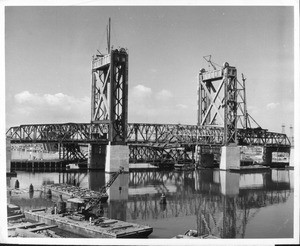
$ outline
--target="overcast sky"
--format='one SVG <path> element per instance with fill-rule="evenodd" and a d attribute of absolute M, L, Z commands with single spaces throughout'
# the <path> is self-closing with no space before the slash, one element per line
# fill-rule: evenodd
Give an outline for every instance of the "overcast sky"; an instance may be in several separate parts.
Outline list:
<path fill-rule="evenodd" d="M 91 86 L 91 59 L 98 49 L 104 54 L 106 49 L 105 29 L 110 16 L 112 20 L 112 44 L 115 48 L 124 47 L 128 49 L 129 59 L 129 122 L 197 124 L 197 89 L 198 73 L 200 69 L 208 66 L 202 56 L 211 55 L 214 62 L 222 64 L 226 61 L 237 68 L 239 81 L 243 72 L 247 79 L 246 83 L 248 111 L 263 128 L 281 132 L 281 125 L 285 122 L 287 134 L 293 122 L 294 103 L 293 7 L 206 7 L 202 6 L 170 7 L 109 7 L 96 6 L 92 7 L 5 7 L 5 54 L 6 90 L 6 127 L 23 124 L 41 123 L 90 122 Z"/>

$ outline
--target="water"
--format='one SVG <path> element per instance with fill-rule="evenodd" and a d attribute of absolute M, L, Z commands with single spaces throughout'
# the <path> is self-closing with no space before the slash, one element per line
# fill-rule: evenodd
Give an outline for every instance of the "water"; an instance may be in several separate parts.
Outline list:
<path fill-rule="evenodd" d="M 175 171 L 155 171 L 133 172 L 119 175 L 119 176 L 108 191 L 109 201 L 104 207 L 104 216 L 116 219 L 153 226 L 153 232 L 149 238 L 171 238 L 179 234 L 183 234 L 190 229 L 196 230 L 201 234 L 212 234 L 221 238 L 293 238 L 293 213 L 294 193 L 293 170 L 285 170 L 273 169 L 259 173 L 234 173 L 217 170 L 203 170 L 179 172 Z M 96 190 L 103 186 L 109 180 L 110 175 L 100 171 L 82 172 L 78 171 L 58 172 L 39 172 L 33 173 L 19 171 L 17 178 L 11 178 L 7 181 L 9 186 L 13 188 L 17 179 L 20 184 L 20 189 L 28 190 L 30 183 L 34 186 L 35 192 L 31 196 L 27 192 L 9 197 L 10 202 L 21 206 L 25 209 L 41 207 L 49 207 L 53 205 L 53 201 L 45 200 L 41 191 L 36 191 L 45 183 L 66 183 Z M 161 193 L 166 195 L 166 204 L 161 204 Z"/>

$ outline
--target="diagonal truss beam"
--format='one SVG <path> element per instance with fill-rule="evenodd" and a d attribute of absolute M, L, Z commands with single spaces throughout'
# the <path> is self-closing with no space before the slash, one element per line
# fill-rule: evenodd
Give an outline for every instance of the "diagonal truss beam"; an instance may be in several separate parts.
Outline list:
<path fill-rule="evenodd" d="M 100 75 L 100 71 L 94 72 L 93 73 L 94 79 L 96 80 L 96 84 L 97 84 L 100 86 L 95 89 L 98 91 L 99 97 L 99 101 L 97 102 L 98 104 L 93 116 L 93 121 L 96 121 L 99 114 L 99 111 L 101 107 L 104 113 L 103 118 L 105 119 L 109 119 L 110 110 L 109 109 L 107 96 L 105 95 L 105 91 L 109 91 L 107 85 L 111 67 L 110 65 L 109 67 L 104 81 L 102 85 Z"/>
<path fill-rule="evenodd" d="M 222 123 L 224 120 L 224 116 L 220 110 L 221 106 L 222 107 L 224 99 L 219 98 L 219 94 L 224 84 L 224 81 L 221 82 L 214 96 L 213 97 L 207 87 L 205 82 L 201 81 L 202 88 L 205 90 L 206 94 L 209 98 L 211 100 L 210 103 L 209 107 L 206 112 L 201 122 L 201 125 L 205 125 L 204 124 L 208 116 L 210 115 L 212 107 L 214 107 L 216 111 L 214 117 L 213 116 L 209 124 L 212 124 L 216 116 L 217 115 Z M 215 103 L 218 98 L 219 105 L 217 107 L 216 103 Z M 211 86 L 213 87 L 212 83 Z"/>

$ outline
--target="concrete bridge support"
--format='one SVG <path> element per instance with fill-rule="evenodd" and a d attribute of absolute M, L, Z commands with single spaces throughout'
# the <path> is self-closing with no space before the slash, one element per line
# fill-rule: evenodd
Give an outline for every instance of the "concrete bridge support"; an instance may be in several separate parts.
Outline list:
<path fill-rule="evenodd" d="M 240 161 L 241 157 L 240 152 L 240 147 L 236 145 L 230 145 L 226 146 L 222 146 L 221 151 L 220 169 L 224 170 L 235 169 L 240 169 Z"/>
<path fill-rule="evenodd" d="M 90 143 L 89 148 L 88 169 L 95 169 L 104 170 L 108 173 L 115 172 L 119 171 L 120 167 L 123 167 L 125 172 L 129 172 L 129 147 L 126 145 L 109 145 L 91 144 Z"/>
<path fill-rule="evenodd" d="M 119 171 L 120 167 L 124 167 L 124 172 L 129 172 L 129 146 L 125 145 L 107 145 L 106 154 L 105 168 L 105 172 L 115 172 Z"/>

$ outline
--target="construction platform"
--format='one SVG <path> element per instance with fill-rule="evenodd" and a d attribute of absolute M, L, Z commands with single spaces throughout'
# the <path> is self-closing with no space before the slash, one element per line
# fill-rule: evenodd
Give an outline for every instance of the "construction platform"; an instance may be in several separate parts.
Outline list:
<path fill-rule="evenodd" d="M 48 185 L 44 185 L 42 189 L 43 189 L 45 195 L 50 189 L 52 195 L 59 197 L 61 194 L 63 199 L 76 198 L 82 199 L 87 201 L 91 199 L 97 198 L 101 198 L 100 201 L 104 203 L 105 202 L 107 202 L 108 198 L 108 197 L 107 193 L 103 193 L 85 188 L 80 187 L 66 184 L 52 184 Z"/>
<path fill-rule="evenodd" d="M 53 214 L 49 212 L 45 209 L 42 211 L 26 211 L 24 212 L 26 219 L 38 222 L 44 223 L 50 226 L 53 225 L 57 225 L 59 229 L 60 229 L 81 235 L 82 237 L 95 238 L 146 238 L 153 232 L 153 228 L 148 226 L 140 225 L 123 221 L 110 219 L 103 217 L 98 218 L 96 222 L 102 221 L 99 223 L 97 223 L 84 220 L 76 220 L 69 215 L 64 216 L 60 214 Z"/>

